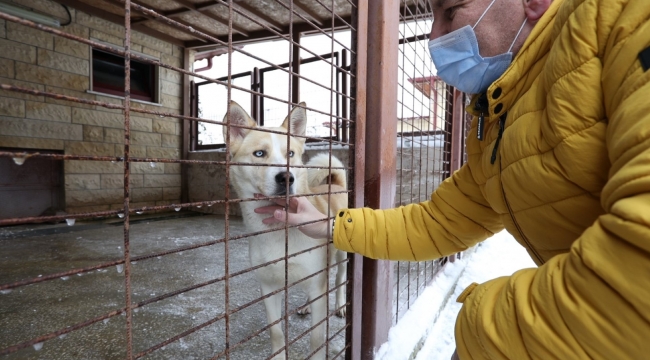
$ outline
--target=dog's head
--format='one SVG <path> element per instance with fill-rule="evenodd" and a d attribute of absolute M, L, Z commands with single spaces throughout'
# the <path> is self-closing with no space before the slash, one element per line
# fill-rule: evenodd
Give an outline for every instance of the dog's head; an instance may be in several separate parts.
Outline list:
<path fill-rule="evenodd" d="M 291 168 L 287 171 L 287 158 L 290 165 L 302 165 L 302 157 L 304 148 L 305 138 L 291 136 L 287 134 L 304 136 L 307 122 L 305 106 L 304 102 L 293 108 L 280 127 L 270 127 L 265 129 L 283 133 L 279 134 L 256 130 L 258 124 L 233 100 L 230 104 L 230 126 L 223 126 L 224 139 L 227 139 L 232 161 L 237 163 L 256 164 L 260 166 L 240 165 L 234 165 L 231 169 L 235 186 L 241 197 L 251 197 L 255 192 L 270 196 L 287 194 L 287 189 L 290 194 L 299 193 L 306 184 L 303 168 Z M 223 121 L 228 123 L 228 114 Z"/>

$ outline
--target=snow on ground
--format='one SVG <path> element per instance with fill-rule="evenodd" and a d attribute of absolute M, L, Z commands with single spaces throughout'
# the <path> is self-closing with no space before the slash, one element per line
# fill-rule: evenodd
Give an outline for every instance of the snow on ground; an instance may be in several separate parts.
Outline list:
<path fill-rule="evenodd" d="M 447 263 L 442 271 L 419 297 L 403 317 L 389 332 L 389 339 L 378 351 L 375 358 L 383 360 L 408 360 L 423 338 L 425 342 L 414 360 L 449 360 L 455 348 L 454 337 L 454 323 L 462 304 L 454 302 L 465 288 L 473 282 L 481 283 L 497 277 L 510 275 L 520 269 L 536 266 L 527 253 L 507 232 L 503 231 L 477 246 L 475 251 L 453 263 Z"/>

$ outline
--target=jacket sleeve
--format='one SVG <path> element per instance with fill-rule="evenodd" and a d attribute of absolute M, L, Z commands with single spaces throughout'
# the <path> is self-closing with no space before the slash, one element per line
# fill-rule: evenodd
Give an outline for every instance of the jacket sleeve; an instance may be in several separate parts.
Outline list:
<path fill-rule="evenodd" d="M 386 210 L 373 210 L 368 208 L 343 210 L 337 214 L 333 239 L 336 247 L 345 251 L 359 253 L 370 258 L 381 259 L 418 261 L 438 258 L 461 251 L 469 247 L 503 229 L 503 225 L 498 215 L 490 208 L 473 178 L 469 167 L 465 165 L 442 183 L 433 193 L 429 201 Z"/>
<path fill-rule="evenodd" d="M 601 53 L 603 98 L 608 123 L 606 137 L 608 153 L 611 164 L 610 177 L 601 194 L 601 203 L 605 211 L 573 244 L 569 253 L 556 256 L 539 268 L 522 270 L 509 277 L 499 278 L 475 287 L 465 299 L 456 323 L 455 334 L 460 359 L 647 359 L 650 353 L 650 233 L 650 69 L 643 69 L 639 54 L 650 47 L 650 9 L 647 0 L 592 1 L 586 0 L 580 6 L 598 6 L 599 22 L 603 24 L 600 35 L 609 34 L 602 41 Z"/>

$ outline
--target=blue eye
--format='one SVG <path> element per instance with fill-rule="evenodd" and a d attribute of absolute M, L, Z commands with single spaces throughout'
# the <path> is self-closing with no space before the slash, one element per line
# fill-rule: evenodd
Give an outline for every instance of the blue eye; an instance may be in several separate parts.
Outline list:
<path fill-rule="evenodd" d="M 263 157 L 265 154 L 266 153 L 262 150 L 258 150 L 253 153 L 253 155 L 256 157 Z"/>
<path fill-rule="evenodd" d="M 289 157 L 293 157 L 294 155 L 294 151 L 289 151 Z"/>

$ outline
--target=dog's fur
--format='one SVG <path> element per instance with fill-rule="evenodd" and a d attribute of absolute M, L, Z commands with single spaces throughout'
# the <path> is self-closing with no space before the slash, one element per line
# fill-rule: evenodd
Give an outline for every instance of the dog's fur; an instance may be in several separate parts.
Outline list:
<path fill-rule="evenodd" d="M 290 166 L 302 165 L 305 138 L 284 135 L 224 125 L 224 139 L 229 135 L 229 148 L 232 161 L 238 163 L 264 164 L 264 166 L 232 166 L 230 171 L 233 186 L 241 199 L 253 198 L 255 193 L 270 196 L 286 195 L 287 191 L 287 179 L 290 184 L 289 194 L 310 194 L 342 191 L 347 189 L 346 174 L 343 169 L 327 169 L 330 165 L 329 154 L 318 154 L 307 165 L 321 167 L 326 169 L 289 167 L 288 174 L 286 164 L 289 151 L 293 151 L 290 161 Z M 326 293 L 329 271 L 321 271 L 327 267 L 327 247 L 321 247 L 288 259 L 288 278 L 289 284 L 318 273 L 300 284 L 307 294 L 312 316 L 312 327 L 327 317 Z M 285 257 L 285 231 L 278 230 L 249 238 L 249 254 L 252 267 Z M 285 286 L 285 262 L 281 261 L 256 270 L 256 274 L 261 284 L 262 295 L 267 295 Z M 284 227 L 280 225 L 271 226 L 263 224 L 262 219 L 270 215 L 254 213 L 254 208 L 274 204 L 270 201 L 248 201 L 240 203 L 246 229 L 255 232 Z M 293 109 L 280 127 L 265 129 L 288 133 L 289 128 L 292 135 L 305 135 L 307 118 L 303 103 Z M 326 239 L 314 239 L 305 235 L 296 228 L 290 228 L 288 236 L 288 256 L 327 243 Z M 309 200 L 323 213 L 332 216 L 340 209 L 347 206 L 347 194 L 340 194 L 309 196 Z M 345 253 L 330 246 L 330 263 L 338 261 L 336 280 L 336 309 L 345 304 L 345 287 L 341 285 L 344 281 L 346 272 Z M 281 318 L 282 292 L 264 299 L 268 322 L 272 323 Z M 256 124 L 238 104 L 230 102 L 230 124 L 256 127 Z M 270 334 L 273 354 L 285 346 L 281 323 L 277 323 L 270 328 Z M 311 331 L 310 343 L 312 352 L 322 345 L 326 338 L 324 321 Z M 313 359 L 326 359 L 324 347 L 314 354 Z M 342 162 L 332 156 L 331 167 L 343 167 Z M 275 359 L 284 359 L 286 351 L 282 351 Z M 291 147 L 287 152 L 287 139 Z M 337 315 L 344 316 L 344 309 Z M 266 166 L 274 163 L 278 166 Z"/>

